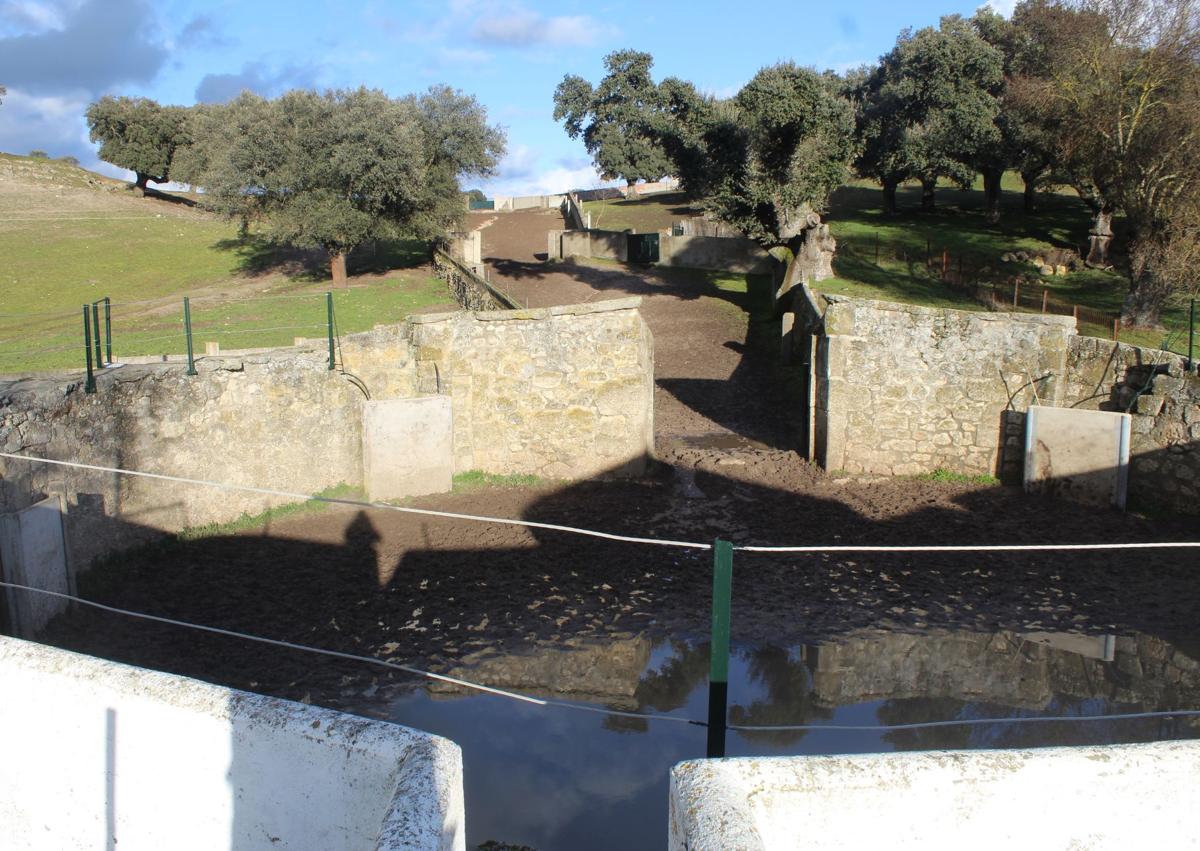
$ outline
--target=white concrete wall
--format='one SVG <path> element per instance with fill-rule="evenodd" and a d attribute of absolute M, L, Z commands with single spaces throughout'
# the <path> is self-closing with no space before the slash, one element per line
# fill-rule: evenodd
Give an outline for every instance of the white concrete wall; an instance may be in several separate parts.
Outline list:
<path fill-rule="evenodd" d="M 460 749 L 451 742 L 419 731 L 106 661 L 16 639 L 0 638 L 0 846 L 9 851 L 92 848 L 124 851 L 302 849 L 465 849 Z"/>
<path fill-rule="evenodd" d="M 0 578 L 18 584 L 66 594 L 73 592 L 73 580 L 68 568 L 61 496 L 55 495 L 18 512 L 0 516 Z M 4 589 L 7 606 L 14 634 L 24 638 L 33 638 L 56 615 L 66 609 L 66 600 L 15 589 Z"/>
<path fill-rule="evenodd" d="M 368 401 L 363 403 L 364 474 L 368 498 L 376 501 L 447 492 L 451 490 L 454 465 L 452 399 L 447 395 L 398 400 Z"/>
<path fill-rule="evenodd" d="M 691 761 L 677 764 L 671 774 L 669 847 L 674 851 L 728 851 L 732 849 L 919 849 L 923 850 L 1052 849 L 1083 851 L 1103 850 L 1200 848 L 1200 741 L 1097 747 L 881 754 L 852 756 Z"/>

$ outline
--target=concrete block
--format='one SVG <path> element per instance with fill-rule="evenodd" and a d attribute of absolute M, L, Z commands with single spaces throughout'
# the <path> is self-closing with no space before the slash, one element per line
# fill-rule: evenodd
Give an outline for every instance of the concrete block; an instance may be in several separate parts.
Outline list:
<path fill-rule="evenodd" d="M 365 484 L 370 500 L 383 500 L 446 492 L 452 488 L 453 463 L 453 422 L 451 397 L 447 396 L 430 396 L 420 398 L 365 402 L 363 408 L 363 459 Z"/>
<path fill-rule="evenodd" d="M 1028 492 L 1041 492 L 1091 504 L 1124 506 L 1126 498 L 1132 418 L 1127 414 L 1066 408 L 1031 406 L 1027 413 L 1025 456 L 1025 487 Z"/>
<path fill-rule="evenodd" d="M 0 636 L 0 694 L 20 698 L 0 701 L 0 747 L 6 770 L 0 770 L 0 822 L 4 849 L 176 849 L 180 851 L 255 851 L 344 849 L 348 851 L 462 851 L 465 847 L 461 750 L 448 740 L 394 724 L 216 686 L 182 677 L 125 665 Z"/>
<path fill-rule="evenodd" d="M 676 851 L 795 849 L 801 851 L 881 848 L 944 851 L 1026 848 L 1087 850 L 1195 847 L 1200 830 L 1200 792 L 1193 780 L 1200 770 L 1200 741 L 1095 747 L 900 753 L 847 756 L 706 760 L 679 763 L 671 772 L 669 849 Z"/>
<path fill-rule="evenodd" d="M 0 577 L 10 582 L 59 593 L 73 593 L 73 582 L 68 567 L 62 513 L 61 497 L 56 495 L 18 512 L 0 516 Z M 14 634 L 23 638 L 34 638 L 53 617 L 66 609 L 68 601 L 16 589 L 4 589 Z"/>

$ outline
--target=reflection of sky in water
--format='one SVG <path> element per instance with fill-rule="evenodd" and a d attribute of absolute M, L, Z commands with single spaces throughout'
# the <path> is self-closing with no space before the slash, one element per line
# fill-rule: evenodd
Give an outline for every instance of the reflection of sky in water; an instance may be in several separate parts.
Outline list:
<path fill-rule="evenodd" d="M 704 757 L 706 731 L 698 726 L 657 721 L 638 722 L 556 708 L 543 708 L 488 695 L 431 697 L 419 690 L 392 703 L 390 719 L 451 738 L 463 748 L 469 847 L 491 839 L 549 849 L 661 848 L 667 843 L 668 769 L 679 760 Z M 744 723 L 877 725 L 939 720 L 1100 714 L 1181 707 L 1114 702 L 1106 697 L 1052 695 L 1045 705 L 1016 707 L 996 701 L 938 695 L 866 700 L 833 707 L 814 700 L 812 671 L 801 648 L 742 648 L 736 648 L 730 667 L 730 717 L 741 713 Z M 728 756 L 860 753 L 939 748 L 1007 748 L 1073 744 L 1102 744 L 1200 736 L 1200 729 L 1181 720 L 1148 719 L 1113 722 L 1010 724 L 894 731 L 729 732 Z M 703 720 L 707 709 L 707 646 L 664 642 L 654 646 L 639 682 L 637 703 L 644 710 Z M 1106 676 L 1112 664 L 1091 660 Z M 1166 691 L 1178 699 L 1177 688 Z"/>

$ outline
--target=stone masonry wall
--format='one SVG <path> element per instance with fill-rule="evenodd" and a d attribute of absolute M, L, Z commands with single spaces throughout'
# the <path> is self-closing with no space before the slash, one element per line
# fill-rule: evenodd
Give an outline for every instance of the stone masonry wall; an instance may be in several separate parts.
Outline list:
<path fill-rule="evenodd" d="M 361 483 L 361 391 L 328 367 L 325 354 L 315 351 L 198 360 L 199 376 L 188 377 L 184 366 L 131 366 L 99 374 L 96 394 L 85 394 L 79 382 L 23 381 L 0 387 L 0 445 L 7 452 L 311 494 L 341 483 Z M 95 556 L 124 548 L 153 532 L 226 521 L 291 500 L 196 486 L 0 459 L 0 512 L 21 509 L 45 494 L 62 493 L 68 510 L 68 543 L 74 564 L 85 567 Z"/>
<path fill-rule="evenodd" d="M 611 471 L 641 472 L 653 450 L 653 347 L 649 330 L 636 309 L 641 299 L 633 298 L 581 305 L 475 314 L 436 314 L 411 317 L 423 393 L 449 393 L 453 400 L 455 469 L 476 469 L 496 473 L 533 473 L 552 478 L 578 478 Z"/>
<path fill-rule="evenodd" d="M 1011 406 L 1023 409 L 1036 400 L 1055 405 L 1075 320 L 1065 317 L 945 310 L 825 295 L 824 334 L 817 343 L 814 427 L 816 458 L 829 470 L 902 476 L 942 468 L 969 474 L 996 474 L 1000 463 L 1002 413 Z"/>
<path fill-rule="evenodd" d="M 1129 495 L 1136 505 L 1154 505 L 1190 513 L 1200 513 L 1200 376 L 1187 372 L 1185 359 L 1168 353 L 1087 337 L 1074 337 L 1070 342 L 1062 404 L 1074 407 L 1128 412 L 1132 414 Z"/>
<path fill-rule="evenodd" d="M 341 339 L 339 369 L 329 371 L 327 350 L 295 348 L 238 357 L 207 357 L 197 360 L 198 376 L 188 376 L 183 364 L 132 366 L 100 372 L 96 394 L 85 394 L 80 380 L 0 381 L 0 446 L 5 452 L 309 494 L 340 484 L 362 485 L 362 402 L 449 393 L 453 404 L 456 469 L 575 478 L 615 470 L 640 471 L 653 449 L 653 358 L 651 338 L 634 298 L 546 310 L 426 315 Z M 118 550 L 158 532 L 224 521 L 295 500 L 0 459 L 0 512 L 19 510 L 52 493 L 62 494 L 68 507 L 68 541 L 74 565 L 86 567 L 96 556 Z"/>

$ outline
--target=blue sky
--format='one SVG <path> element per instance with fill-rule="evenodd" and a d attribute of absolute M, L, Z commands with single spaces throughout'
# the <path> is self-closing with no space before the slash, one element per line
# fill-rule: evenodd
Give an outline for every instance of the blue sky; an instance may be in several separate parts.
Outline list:
<path fill-rule="evenodd" d="M 602 75 L 603 56 L 628 46 L 654 55 L 656 79 L 677 75 L 721 96 L 735 93 L 760 67 L 783 60 L 840 70 L 871 61 L 889 49 L 902 28 L 934 25 L 943 13 L 971 14 L 982 0 L 896 3 L 888 0 L 846 0 L 840 3 L 734 2 L 649 3 L 621 0 L 539 2 L 496 0 L 314 2 L 271 0 L 204 2 L 193 0 L 0 0 L 0 83 L 9 89 L 0 110 L 0 150 L 18 153 L 40 148 L 53 156 L 74 155 L 86 166 L 118 174 L 97 161 L 82 117 L 88 103 L 105 94 L 139 95 L 178 104 L 226 100 L 246 88 L 271 97 L 291 88 L 341 88 L 365 85 L 399 96 L 442 82 L 474 95 L 487 107 L 491 122 L 507 128 L 508 152 L 498 176 L 483 185 L 488 191 L 530 194 L 593 186 L 599 182 L 580 141 L 571 141 L 551 117 L 553 89 L 566 73 L 576 73 L 594 82 Z"/>

